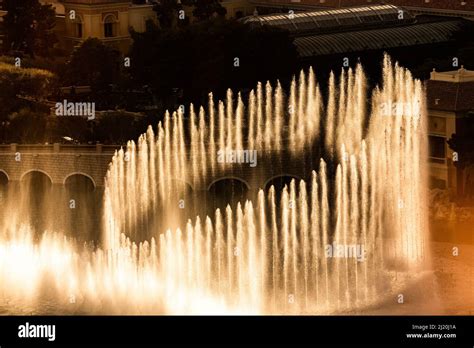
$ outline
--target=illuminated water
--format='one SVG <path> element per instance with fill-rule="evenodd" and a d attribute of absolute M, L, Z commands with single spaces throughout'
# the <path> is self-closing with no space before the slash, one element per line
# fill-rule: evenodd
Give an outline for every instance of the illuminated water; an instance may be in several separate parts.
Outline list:
<path fill-rule="evenodd" d="M 9 202 L 3 223 L 0 247 L 0 302 L 7 311 L 16 312 L 28 307 L 41 312 L 45 303 L 67 313 L 80 302 L 84 312 L 129 313 L 294 313 L 332 313 L 359 310 L 375 304 L 387 296 L 393 287 L 392 272 L 411 272 L 420 268 L 427 256 L 424 245 L 427 231 L 425 198 L 426 180 L 424 171 L 425 145 L 425 99 L 421 82 L 413 79 L 407 70 L 394 66 L 385 58 L 383 85 L 368 94 L 362 67 L 343 72 L 338 80 L 331 74 L 327 98 L 323 98 L 312 71 L 293 82 L 287 98 L 280 86 L 259 85 L 246 102 L 229 92 L 226 101 L 214 103 L 211 96 L 207 111 L 189 108 L 189 123 L 181 111 L 167 116 L 155 133 L 151 127 L 136 143 L 131 142 L 114 156 L 106 180 L 101 245 L 85 244 L 60 232 L 47 231 L 38 236 L 26 221 L 27 210 Z M 221 208 L 210 214 L 200 207 L 201 190 L 205 190 L 210 178 L 229 175 L 240 164 L 218 162 L 217 151 L 222 150 L 257 150 L 259 164 L 253 175 L 262 175 L 269 164 L 264 159 L 279 153 L 298 162 L 316 154 L 312 176 L 305 181 L 294 181 L 280 191 L 273 187 L 249 196 L 247 200 Z M 22 191 L 13 200 L 26 194 Z M 370 97 L 371 107 L 365 104 Z"/>

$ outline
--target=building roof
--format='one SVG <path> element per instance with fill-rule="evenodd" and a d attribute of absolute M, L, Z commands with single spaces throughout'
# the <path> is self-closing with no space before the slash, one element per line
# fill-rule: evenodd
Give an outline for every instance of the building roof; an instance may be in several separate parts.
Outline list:
<path fill-rule="evenodd" d="M 429 109 L 448 111 L 474 111 L 474 82 L 455 83 L 442 81 L 435 81 L 429 80 L 427 84 L 427 101 Z"/>
<path fill-rule="evenodd" d="M 61 0 L 59 1 L 63 3 L 78 4 L 95 5 L 106 4 L 116 4 L 131 3 L 131 0 Z"/>
<path fill-rule="evenodd" d="M 365 6 L 340 9 L 324 10 L 296 13 L 284 13 L 260 16 L 251 16 L 242 19 L 242 22 L 249 24 L 253 26 L 267 25 L 279 27 L 287 30 L 294 35 L 303 35 L 304 33 L 329 32 L 352 30 L 357 28 L 384 27 L 411 23 L 415 20 L 408 12 L 401 8 L 393 5 L 375 5 L 373 6 Z"/>
<path fill-rule="evenodd" d="M 471 0 L 382 0 L 386 3 L 391 3 L 399 6 L 414 7 L 433 9 L 460 10 L 458 11 L 474 11 L 474 2 Z M 367 0 L 342 0 L 342 6 L 353 6 L 362 4 L 367 3 Z"/>
<path fill-rule="evenodd" d="M 434 71 L 431 73 L 431 77 L 427 84 L 427 95 L 428 107 L 435 110 L 454 111 L 469 111 L 474 110 L 474 71 L 470 71 L 463 68 L 454 71 L 438 72 Z"/>
<path fill-rule="evenodd" d="M 408 25 L 400 27 L 386 28 L 338 33 L 297 37 L 294 41 L 301 58 L 326 55 L 375 50 L 447 42 L 451 40 L 454 33 L 462 28 L 463 19 L 446 21 Z"/>
<path fill-rule="evenodd" d="M 430 79 L 438 81 L 457 82 L 470 82 L 474 81 L 474 71 L 470 70 L 466 70 L 463 66 L 460 69 L 451 71 L 437 72 L 434 68 L 430 75 Z"/>
<path fill-rule="evenodd" d="M 251 2 L 257 5 L 272 7 L 288 7 L 288 8 L 301 6 L 305 7 L 324 8 L 333 8 L 357 6 L 366 5 L 386 3 L 398 6 L 403 6 L 416 8 L 435 9 L 453 10 L 460 11 L 474 11 L 474 2 L 471 0 L 301 0 L 297 1 L 285 0 L 251 0 Z"/>

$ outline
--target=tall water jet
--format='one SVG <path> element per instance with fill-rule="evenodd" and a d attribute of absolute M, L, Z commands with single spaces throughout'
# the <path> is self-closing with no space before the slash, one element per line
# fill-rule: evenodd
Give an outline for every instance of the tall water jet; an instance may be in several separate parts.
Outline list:
<path fill-rule="evenodd" d="M 286 100 L 281 85 L 260 84 L 250 93 L 246 106 L 239 94 L 228 91 L 226 101 L 214 101 L 211 94 L 207 109 L 190 107 L 187 122 L 182 110 L 166 115 L 155 131 L 151 128 L 135 142 L 131 141 L 114 155 L 105 182 L 102 244 L 100 248 L 84 248 L 58 234 L 44 234 L 38 246 L 34 243 L 30 227 L 21 227 L 23 238 L 2 236 L 0 247 L 0 278 L 3 284 L 15 284 L 15 289 L 28 290 L 27 282 L 15 278 L 8 270 L 11 261 L 27 255 L 24 274 L 38 274 L 34 277 L 35 289 L 43 277 L 56 286 L 65 282 L 73 295 L 110 306 L 121 302 L 120 309 L 170 313 L 330 313 L 360 310 L 383 299 L 387 288 L 393 288 L 392 272 L 410 272 L 419 267 L 426 257 L 425 240 L 427 231 L 425 202 L 426 178 L 423 161 L 426 155 L 424 92 L 420 81 L 414 80 L 407 71 L 395 65 L 386 57 L 383 64 L 383 82 L 372 92 L 370 107 L 366 106 L 367 84 L 362 67 L 341 72 L 339 79 L 331 73 L 325 102 L 313 71 L 294 80 Z M 264 168 L 251 172 L 250 176 L 262 175 L 276 157 L 302 161 L 310 170 L 280 189 L 273 186 L 259 188 L 237 204 L 230 204 L 210 212 L 200 191 L 216 178 L 232 176 L 243 168 L 235 156 L 242 150 L 256 150 Z M 17 232 L 18 225 L 8 228 Z"/>
<path fill-rule="evenodd" d="M 281 201 L 277 202 L 274 188 L 270 189 L 268 196 L 261 190 L 258 195 L 258 209 L 249 201 L 237 205 L 235 213 L 228 205 L 225 220 L 216 212 L 216 224 L 206 217 L 205 235 L 199 218 L 194 226 L 188 223 L 188 236 L 196 246 L 193 250 L 179 248 L 182 260 L 192 258 L 194 267 L 203 271 L 192 286 L 242 306 L 257 306 L 259 311 L 282 312 L 328 312 L 365 306 L 377 300 L 375 293 L 386 279 L 380 271 L 394 263 L 414 268 L 424 256 L 425 221 L 423 195 L 425 180 L 421 160 L 424 149 L 424 109 L 421 83 L 413 80 L 407 71 L 395 66 L 386 58 L 384 62 L 384 79 L 382 85 L 373 92 L 371 114 L 366 113 L 366 79 L 360 66 L 341 73 L 340 82 L 336 86 L 334 74 L 330 76 L 325 120 L 320 119 L 322 107 L 319 89 L 312 70 L 307 77 L 302 72 L 298 82 L 293 80 L 286 108 L 279 87 L 273 92 L 271 86 L 259 84 L 255 93 L 250 92 L 248 114 L 244 118 L 242 101 L 238 96 L 236 110 L 229 90 L 226 103 L 218 102 L 218 125 L 205 126 L 202 108 L 196 127 L 196 117 L 191 107 L 189 153 L 179 155 L 190 158 L 192 165 L 192 181 L 194 185 L 205 179 L 208 166 L 224 174 L 228 164 L 218 167 L 212 152 L 218 148 L 228 150 L 250 146 L 264 152 L 276 148 L 288 148 L 293 156 L 300 155 L 318 141 L 321 125 L 325 126 L 324 146 L 330 162 L 338 169 L 332 174 L 327 169 L 325 160 L 321 157 L 319 173 L 313 172 L 308 195 L 305 181 L 293 182 L 280 193 Z M 271 133 L 270 129 L 281 128 L 282 122 L 286 123 L 287 132 Z M 245 122 L 248 128 L 247 137 L 243 138 L 240 130 Z M 189 274 L 189 269 L 172 269 L 177 274 Z M 416 173 L 416 181 L 408 181 L 408 173 Z M 214 137 L 205 144 L 203 133 Z M 288 110 L 288 117 L 282 119 L 281 110 Z M 168 237 L 159 241 L 167 245 L 172 242 Z M 165 257 L 160 260 L 165 263 L 174 261 Z M 159 166 L 172 167 L 168 164 L 155 163 Z M 386 250 L 394 250 L 393 255 L 387 255 Z M 208 154 L 211 164 L 203 157 Z M 214 113 L 212 100 L 210 114 Z M 329 178 L 335 174 L 335 181 Z"/>

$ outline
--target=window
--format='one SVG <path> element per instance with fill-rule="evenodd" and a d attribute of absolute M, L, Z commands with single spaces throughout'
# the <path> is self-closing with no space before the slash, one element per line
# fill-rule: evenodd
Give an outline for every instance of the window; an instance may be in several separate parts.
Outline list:
<path fill-rule="evenodd" d="M 445 159 L 446 157 L 445 142 L 445 138 L 440 136 L 431 136 L 430 134 L 429 139 L 429 156 L 435 158 Z"/>
<path fill-rule="evenodd" d="M 105 37 L 112 37 L 114 36 L 113 29 L 113 23 L 105 23 L 104 26 L 104 32 Z"/>
<path fill-rule="evenodd" d="M 76 23 L 76 37 L 78 38 L 82 38 L 83 36 L 83 27 L 81 22 L 77 22 L 79 23 Z"/>
<path fill-rule="evenodd" d="M 117 21 L 115 17 L 113 15 L 109 15 L 105 18 L 104 23 L 104 37 L 108 38 L 117 36 L 116 29 L 117 25 Z"/>
<path fill-rule="evenodd" d="M 442 179 L 434 177 L 435 176 L 430 176 L 429 181 L 429 187 L 432 189 L 436 188 L 441 189 L 446 189 L 446 181 Z"/>
<path fill-rule="evenodd" d="M 76 15 L 74 19 L 72 21 L 72 36 L 76 38 L 82 38 L 83 36 L 83 21 L 81 16 L 77 15 Z"/>

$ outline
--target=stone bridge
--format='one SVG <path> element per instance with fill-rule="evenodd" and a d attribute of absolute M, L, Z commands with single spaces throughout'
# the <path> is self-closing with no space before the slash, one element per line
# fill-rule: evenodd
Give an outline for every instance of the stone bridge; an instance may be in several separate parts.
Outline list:
<path fill-rule="evenodd" d="M 0 145 L 0 182 L 15 182 L 22 181 L 30 172 L 39 172 L 47 176 L 53 184 L 66 184 L 69 178 L 76 176 L 81 176 L 90 180 L 95 188 L 103 187 L 105 175 L 114 152 L 121 145 L 79 145 L 61 144 L 39 145 L 27 145 L 11 144 L 9 145 Z M 198 187 L 192 183 L 193 179 L 189 178 L 189 185 L 193 191 L 199 191 L 210 190 L 217 183 L 225 184 L 230 182 L 242 184 L 247 190 L 255 192 L 259 188 L 265 188 L 274 180 L 281 178 L 309 179 L 312 169 L 318 169 L 319 156 L 307 155 L 305 159 L 301 158 L 297 160 L 288 154 L 274 153 L 258 156 L 258 165 L 253 168 L 249 164 L 231 165 L 224 171 L 219 171 L 214 175 L 209 174 L 206 178 L 205 182 L 201 182 Z"/>
<path fill-rule="evenodd" d="M 0 176 L 9 181 L 22 181 L 28 173 L 35 172 L 40 172 L 47 176 L 53 184 L 65 184 L 70 177 L 77 175 L 86 177 L 92 181 L 94 187 L 103 187 L 105 175 L 114 152 L 120 146 L 92 145 L 68 145 L 62 144 L 40 145 L 28 145 L 10 144 L 10 145 L 0 145 Z"/>

